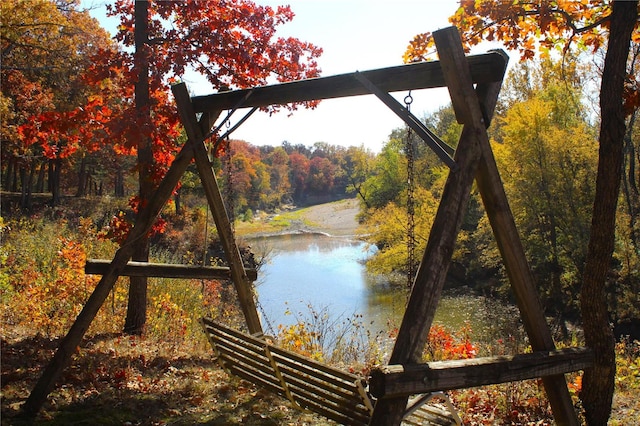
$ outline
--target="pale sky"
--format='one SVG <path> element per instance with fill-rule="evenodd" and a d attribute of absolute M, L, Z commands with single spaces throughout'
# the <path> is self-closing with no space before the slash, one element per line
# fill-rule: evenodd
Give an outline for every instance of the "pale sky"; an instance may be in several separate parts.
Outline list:
<path fill-rule="evenodd" d="M 419 32 L 432 31 L 449 26 L 447 18 L 454 13 L 458 5 L 456 0 L 295 0 L 288 1 L 256 0 L 255 3 L 274 6 L 289 3 L 296 16 L 292 22 L 280 27 L 279 36 L 293 36 L 323 48 L 324 52 L 318 61 L 324 76 L 402 65 L 402 56 L 410 40 Z M 403 126 L 403 122 L 373 95 L 356 97 L 322 101 L 316 110 L 298 110 L 289 118 L 285 112 L 269 117 L 266 113 L 257 112 L 233 134 L 232 138 L 245 140 L 255 145 L 279 145 L 285 140 L 294 145 L 300 143 L 310 146 L 317 142 L 325 142 L 333 145 L 358 146 L 362 145 L 378 153 L 393 129 Z M 432 89 L 413 92 L 412 112 L 421 117 L 436 110 L 450 101 L 446 89 Z M 189 76 L 184 76 L 189 90 L 196 95 L 211 94 L 213 90 L 206 81 Z M 91 13 L 104 23 L 104 9 L 97 8 Z M 84 0 L 83 5 L 100 4 L 105 0 Z M 232 125 L 243 116 L 240 109 L 232 118 Z M 396 93 L 395 97 L 401 102 L 408 93 Z M 483 46 L 482 52 L 490 48 L 500 48 L 497 44 L 493 46 Z M 102 23 L 109 30 L 108 24 Z"/>

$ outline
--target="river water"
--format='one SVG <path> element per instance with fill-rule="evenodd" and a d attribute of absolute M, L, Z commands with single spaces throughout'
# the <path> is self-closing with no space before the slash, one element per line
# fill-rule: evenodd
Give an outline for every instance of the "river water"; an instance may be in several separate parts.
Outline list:
<path fill-rule="evenodd" d="M 366 273 L 364 261 L 376 251 L 362 242 L 345 237 L 333 237 L 317 233 L 300 233 L 259 238 L 250 241 L 254 252 L 266 254 L 267 262 L 260 268 L 257 286 L 259 305 L 267 330 L 273 333 L 279 324 L 290 325 L 300 321 L 311 321 L 320 316 L 332 323 L 337 323 L 356 318 L 369 330 L 376 332 L 400 325 L 407 297 L 406 289 L 392 285 L 384 279 Z M 512 333 L 504 328 L 512 326 L 518 316 L 510 306 L 504 306 L 490 299 L 469 294 L 469 291 L 459 290 L 455 292 L 446 292 L 441 300 L 434 321 L 458 331 L 465 323 L 471 326 L 473 339 L 481 341 Z"/>

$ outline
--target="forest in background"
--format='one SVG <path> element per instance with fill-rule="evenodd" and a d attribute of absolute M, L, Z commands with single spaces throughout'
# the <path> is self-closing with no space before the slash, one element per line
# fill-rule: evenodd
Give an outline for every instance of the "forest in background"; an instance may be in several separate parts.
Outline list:
<path fill-rule="evenodd" d="M 499 102 L 497 116 L 490 130 L 495 154 L 510 202 L 548 314 L 559 320 L 579 320 L 578 297 L 590 223 L 590 207 L 593 203 L 597 157 L 597 114 L 590 108 L 593 65 L 567 59 L 519 64 L 510 72 Z M 286 206 L 303 206 L 355 196 L 361 201 L 364 238 L 380 250 L 367 264 L 371 272 L 395 276 L 405 275 L 407 268 L 407 138 L 411 138 L 412 154 L 415 164 L 415 212 L 417 254 L 424 250 L 447 170 L 425 144 L 401 127 L 392 131 L 379 154 L 362 145 L 348 147 L 318 142 L 311 147 L 284 141 L 280 146 L 260 146 L 258 141 L 229 140 L 224 155 L 213 159 L 222 190 L 236 219 L 249 222 L 259 212 L 272 213 Z M 113 226 L 113 217 L 132 219 L 135 211 L 124 202 L 136 192 L 136 163 L 134 155 L 104 155 L 107 147 L 95 152 L 80 150 L 58 163 L 59 208 L 71 197 L 116 200 L 96 225 L 109 236 L 118 239 L 118 229 Z M 629 128 L 624 176 L 618 214 L 615 258 L 608 287 L 610 312 L 614 313 L 613 322 L 638 318 L 640 302 L 640 235 L 640 198 L 638 188 L 638 163 L 640 158 L 636 125 Z M 496 295 L 508 293 L 508 285 L 478 193 L 474 195 L 455 255 L 450 282 Z M 40 194 L 51 187 L 51 161 L 34 152 L 21 170 L 16 159 L 3 162 L 4 215 L 10 217 L 33 211 L 34 193 L 39 201 L 50 206 L 54 198 Z M 180 217 L 203 207 L 205 196 L 193 164 L 185 175 L 164 215 L 166 219 Z M 424 117 L 425 123 L 450 145 L 455 147 L 461 128 L 449 106 Z M 37 179 L 20 180 L 23 175 L 36 175 Z"/>
<path fill-rule="evenodd" d="M 139 206 L 140 175 L 158 180 L 183 142 L 171 101 L 157 85 L 149 91 L 157 128 L 139 120 L 124 126 L 120 120 L 133 117 L 133 58 L 109 55 L 115 44 L 86 13 L 76 13 L 73 0 L 33 3 L 13 1 L 2 3 L 2 96 L 0 100 L 2 173 L 2 273 L 0 280 L 3 301 L 21 309 L 5 311 L 7 324 L 37 324 L 54 336 L 66 330 L 68 323 L 59 319 L 75 313 L 91 288 L 90 280 L 80 289 L 75 284 L 82 280 L 81 265 L 88 253 L 112 251 L 111 240 L 122 241 Z M 544 59 L 518 64 L 506 82 L 491 133 L 495 155 L 547 313 L 564 325 L 564 320 L 579 321 L 579 302 L 595 192 L 600 110 L 595 106 L 602 62 L 595 34 L 583 40 L 584 46 L 595 44 L 592 56 L 572 58 L 567 50 L 556 60 Z M 363 147 L 340 148 L 319 142 L 311 147 L 283 143 L 280 147 L 258 147 L 259 141 L 234 141 L 213 161 L 235 217 L 249 222 L 259 211 L 273 212 L 285 206 L 308 204 L 356 195 L 362 202 L 363 237 L 380 249 L 368 266 L 372 272 L 392 275 L 403 274 L 407 266 L 406 245 L 407 225 L 406 156 L 411 153 L 419 171 L 415 188 L 418 253 L 422 251 L 447 172 L 418 140 L 408 152 L 406 130 L 395 129 L 380 153 L 371 153 Z M 611 322 L 638 320 L 639 279 L 640 151 L 637 140 L 637 99 L 633 99 L 635 79 L 627 81 L 629 99 L 625 98 L 627 132 L 624 137 L 623 166 L 615 230 L 614 257 L 604 286 Z M 452 280 L 486 293 L 505 293 L 507 287 L 502 264 L 479 200 L 475 193 L 455 252 Z M 202 209 L 200 189 L 192 169 L 176 192 L 174 202 L 163 214 L 153 241 L 172 260 L 192 262 L 197 256 L 206 214 Z M 301 48 L 309 65 L 298 73 L 289 69 L 291 56 L 285 53 L 263 69 L 279 69 L 284 79 L 314 75 L 313 59 L 318 53 L 312 45 L 292 43 L 286 48 Z M 445 108 L 425 118 L 426 124 L 451 145 L 455 145 L 459 129 L 449 108 Z M 149 301 L 163 319 L 176 318 L 188 328 L 187 314 L 162 292 Z M 140 163 L 142 148 L 131 143 L 141 137 L 154 143 L 153 164 Z M 637 67 L 638 43 L 633 40 L 627 65 L 633 76 Z M 131 26 L 123 25 L 116 41 L 133 46 Z M 160 68 L 185 52 L 176 52 L 154 59 L 153 66 Z M 264 77 L 250 71 L 239 85 L 254 86 Z M 154 84 L 169 82 L 167 69 L 162 69 Z M 22 23 L 44 19 L 48 25 L 26 28 Z M 95 62 L 99 56 L 109 57 L 110 63 Z M 44 239 L 46 232 L 61 238 Z M 596 16 L 593 26 L 605 22 Z M 592 13 L 608 12 L 606 6 Z"/>
<path fill-rule="evenodd" d="M 548 61 L 518 64 L 509 74 L 499 101 L 497 117 L 490 129 L 495 153 L 509 199 L 548 314 L 559 320 L 578 320 L 578 292 L 589 234 L 590 208 L 593 202 L 597 156 L 597 117 L 590 106 L 593 66 L 576 60 L 560 62 Z M 229 140 L 227 152 L 212 162 L 230 209 L 237 220 L 250 221 L 259 212 L 272 213 L 286 206 L 302 206 L 356 196 L 361 200 L 363 237 L 380 250 L 367 264 L 371 272 L 390 275 L 405 275 L 407 268 L 407 137 L 411 139 L 416 172 L 415 211 L 417 254 L 424 250 L 447 170 L 425 144 L 401 127 L 392 131 L 380 153 L 374 153 L 363 145 L 347 147 L 318 142 L 311 147 L 284 142 L 279 146 L 260 146 L 258 141 Z M 4 217 L 15 217 L 53 203 L 53 196 L 42 196 L 56 184 L 60 208 L 71 196 L 108 206 L 103 200 L 113 199 L 97 226 L 110 237 L 119 238 L 112 219 L 118 217 L 133 218 L 133 209 L 125 203 L 136 191 L 136 160 L 134 155 L 117 154 L 107 145 L 97 151 L 79 150 L 62 160 L 46 158 L 37 146 L 20 159 L 5 151 L 8 160 L 2 162 Z M 629 128 L 623 188 L 620 195 L 615 259 L 608 289 L 611 321 L 637 319 L 640 294 L 639 254 L 640 210 L 637 125 Z M 493 295 L 508 294 L 508 284 L 478 193 L 473 198 L 454 258 L 450 281 L 452 285 L 465 285 Z M 181 217 L 203 207 L 205 198 L 196 169 L 191 165 L 164 214 L 165 219 Z M 423 119 L 449 145 L 455 146 L 461 129 L 450 107 L 444 107 Z M 58 174 L 55 178 L 51 171 L 54 163 Z"/>
<path fill-rule="evenodd" d="M 163 63 L 189 50 L 166 52 L 154 62 L 160 73 L 149 85 L 151 105 L 166 117 L 149 130 L 149 125 L 133 119 L 132 87 L 127 86 L 126 57 L 114 55 L 114 41 L 129 42 L 122 34 L 112 40 L 86 11 L 79 10 L 73 1 L 39 2 L 37 8 L 26 9 L 21 1 L 3 3 L 3 16 L 12 16 L 2 27 L 4 41 L 17 40 L 3 51 L 1 153 L 2 206 L 5 217 L 19 217 L 45 204 L 54 208 L 63 207 L 69 198 L 95 197 L 116 200 L 96 226 L 115 241 L 122 241 L 138 208 L 142 172 L 152 181 L 157 182 L 186 138 L 177 125 L 173 104 L 161 94 L 174 79 Z M 496 157 L 505 187 L 548 313 L 559 318 L 578 318 L 578 299 L 589 236 L 598 154 L 599 111 L 596 107 L 602 57 L 577 53 L 520 62 L 511 70 L 502 91 L 490 131 Z M 361 217 L 367 240 L 380 250 L 369 266 L 372 273 L 403 274 L 407 268 L 407 154 L 415 161 L 416 253 L 422 253 L 447 172 L 424 144 L 414 139 L 408 148 L 406 129 L 394 129 L 379 154 L 364 146 L 331 145 L 318 140 L 312 147 L 285 141 L 279 146 L 260 146 L 260 141 L 210 140 L 211 157 L 233 217 L 249 221 L 257 212 L 272 212 L 286 205 L 302 206 L 356 195 L 362 202 Z M 629 117 L 624 143 L 624 161 L 617 216 L 615 252 L 607 291 L 612 321 L 638 318 L 640 286 L 640 148 L 638 140 L 637 104 L 630 100 L 625 103 Z M 488 291 L 506 287 L 503 269 L 478 197 L 475 193 L 457 248 L 452 277 L 462 283 Z M 424 117 L 425 123 L 448 144 L 455 147 L 460 129 L 449 106 Z M 176 190 L 172 206 L 178 216 L 189 207 L 184 200 L 204 200 L 193 164 Z M 312 44 L 291 44 L 283 48 L 298 48 L 307 53 L 309 63 L 298 72 L 316 73 L 314 58 L 320 53 Z M 153 163 L 141 164 L 141 147 L 131 144 L 138 137 L 149 137 L 154 147 Z M 36 25 L 26 31 L 21 22 L 36 22 L 45 18 L 59 26 Z M 640 46 L 632 43 L 629 66 L 635 70 Z M 285 67 L 284 57 L 272 66 Z M 124 4 L 113 13 L 124 13 Z M 264 78 L 250 73 L 246 78 Z M 162 218 L 156 230 L 165 226 Z"/>

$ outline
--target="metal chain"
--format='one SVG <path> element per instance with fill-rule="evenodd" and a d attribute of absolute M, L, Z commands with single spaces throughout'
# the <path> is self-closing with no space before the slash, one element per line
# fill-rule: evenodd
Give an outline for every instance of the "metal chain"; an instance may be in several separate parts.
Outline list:
<path fill-rule="evenodd" d="M 262 314 L 262 318 L 263 318 L 267 326 L 267 331 L 271 333 L 271 336 L 273 339 L 277 339 L 277 334 L 264 309 L 260 301 L 256 294 L 255 298 L 254 296 L 256 306 Z"/>
<path fill-rule="evenodd" d="M 416 271 L 415 252 L 416 239 L 415 238 L 415 208 L 414 191 L 415 187 L 414 178 L 414 154 L 413 133 L 411 128 L 407 125 L 407 131 L 405 145 L 405 152 L 407 159 L 407 250 L 407 288 L 411 290 Z M 409 93 L 404 99 L 406 109 L 410 112 L 410 107 L 413 101 L 410 90 Z"/>
<path fill-rule="evenodd" d="M 229 136 L 227 136 L 226 141 L 227 143 L 225 157 L 226 166 L 227 194 L 227 203 L 228 213 L 232 231 L 235 232 L 235 194 L 233 188 L 232 170 L 233 166 L 232 162 L 231 143 Z M 228 120 L 226 124 L 229 129 L 230 123 Z"/>

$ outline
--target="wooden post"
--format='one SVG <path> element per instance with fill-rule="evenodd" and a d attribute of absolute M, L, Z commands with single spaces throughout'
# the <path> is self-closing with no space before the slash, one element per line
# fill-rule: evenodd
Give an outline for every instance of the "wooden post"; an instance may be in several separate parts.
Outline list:
<path fill-rule="evenodd" d="M 237 246 L 233 232 L 225 206 L 202 139 L 204 134 L 202 126 L 198 124 L 185 83 L 181 83 L 173 86 L 172 88 L 180 116 L 192 146 L 197 167 L 205 192 L 229 265 L 233 282 L 235 286 L 243 313 L 250 333 L 255 334 L 262 334 L 263 332 L 253 295 L 252 286 L 245 270 L 243 262 Z"/>
<path fill-rule="evenodd" d="M 99 282 L 67 334 L 62 340 L 57 351 L 33 389 L 23 408 L 24 412 L 29 415 L 35 415 L 39 410 L 61 375 L 63 370 L 68 364 L 95 316 L 107 297 L 132 255 L 135 241 L 150 231 L 158 214 L 169 199 L 182 176 L 193 158 L 191 144 L 186 144 L 175 158 L 170 168 L 156 191 L 145 206 L 141 209 L 136 217 L 135 224 L 122 246 L 116 253 L 108 269 Z"/>
<path fill-rule="evenodd" d="M 452 27 L 442 30 L 449 36 L 435 38 L 441 61 L 443 74 L 450 91 L 454 108 L 457 112 L 457 116 L 465 118 L 464 128 L 454 157 L 459 169 L 449 173 L 423 258 L 420 265 L 390 360 L 390 364 L 416 363 L 420 360 L 427 337 L 440 297 L 447 273 L 459 229 L 466 211 L 471 189 L 481 157 L 480 142 L 489 143 L 479 102 L 473 87 L 468 66 L 456 28 Z M 370 425 L 400 425 L 407 402 L 406 396 L 393 399 L 382 399 L 376 403 Z"/>

